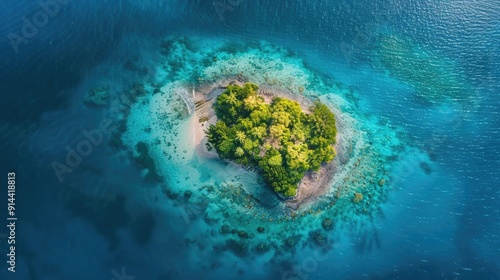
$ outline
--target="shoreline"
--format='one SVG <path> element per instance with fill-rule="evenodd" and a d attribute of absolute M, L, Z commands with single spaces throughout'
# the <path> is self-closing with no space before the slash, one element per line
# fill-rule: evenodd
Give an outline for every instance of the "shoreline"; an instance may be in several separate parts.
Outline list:
<path fill-rule="evenodd" d="M 213 159 L 220 159 L 216 151 L 208 151 L 205 144 L 209 142 L 204 131 L 211 124 L 215 124 L 217 120 L 215 113 L 212 107 L 217 96 L 224 91 L 227 86 L 232 83 L 234 84 L 243 85 L 244 83 L 240 81 L 224 80 L 208 85 L 202 86 L 201 90 L 195 93 L 195 112 L 191 115 L 190 128 L 195 153 L 198 158 Z M 337 138 L 335 149 L 337 154 L 333 160 L 327 164 L 323 164 L 317 172 L 309 171 L 303 177 L 297 188 L 297 194 L 293 197 L 288 198 L 281 195 L 277 194 L 286 206 L 294 210 L 298 209 L 302 205 L 314 201 L 314 199 L 326 194 L 332 186 L 332 180 L 335 174 L 336 166 L 335 166 L 338 161 L 339 151 L 343 151 L 339 144 L 339 137 L 340 133 L 338 128 Z M 281 97 L 296 101 L 299 103 L 304 112 L 309 112 L 309 107 L 314 104 L 314 100 L 302 95 L 287 92 L 265 85 L 259 86 L 259 94 L 269 101 L 276 97 Z M 333 110 L 336 118 L 336 123 L 338 123 L 338 110 Z M 342 157 L 345 156 L 342 152 Z"/>

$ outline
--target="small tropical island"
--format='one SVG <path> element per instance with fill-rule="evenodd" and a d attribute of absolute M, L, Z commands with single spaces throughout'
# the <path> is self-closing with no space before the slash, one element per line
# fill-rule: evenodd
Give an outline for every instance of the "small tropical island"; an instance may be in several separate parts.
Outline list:
<path fill-rule="evenodd" d="M 358 236 L 365 231 L 365 225 L 373 225 L 392 186 L 391 173 L 395 160 L 413 154 L 399 135 L 406 135 L 392 126 L 383 125 L 377 117 L 366 117 L 355 100 L 356 92 L 342 85 L 340 81 L 326 81 L 303 64 L 303 60 L 280 48 L 274 49 L 267 44 L 235 51 L 232 39 L 220 47 L 211 40 L 200 39 L 196 44 L 174 38 L 167 46 L 161 66 L 153 77 L 129 84 L 123 91 L 106 90 L 115 80 L 101 81 L 92 88 L 84 102 L 93 110 L 100 107 L 116 119 L 117 128 L 110 137 L 110 145 L 119 151 L 118 159 L 128 156 L 149 188 L 134 190 L 142 192 L 150 204 L 176 218 L 174 226 L 187 230 L 176 243 L 183 244 L 200 259 L 213 259 L 215 268 L 232 253 L 243 260 L 256 260 L 285 268 L 294 264 L 298 250 L 316 251 L 323 254 L 335 247 L 336 242 L 345 242 L 345 229 Z"/>
<path fill-rule="evenodd" d="M 325 104 L 316 102 L 308 108 L 301 108 L 300 104 L 296 101 L 281 97 L 266 98 L 258 93 L 259 87 L 251 82 L 243 85 L 231 84 L 216 98 L 213 107 L 217 120 L 215 124 L 211 124 L 205 132 L 207 137 L 207 150 L 215 149 L 219 157 L 258 170 L 264 180 L 276 193 L 285 198 L 292 198 L 296 196 L 298 187 L 307 172 L 318 172 L 322 165 L 332 161 L 336 154 L 335 147 L 337 130 L 335 116 Z"/>

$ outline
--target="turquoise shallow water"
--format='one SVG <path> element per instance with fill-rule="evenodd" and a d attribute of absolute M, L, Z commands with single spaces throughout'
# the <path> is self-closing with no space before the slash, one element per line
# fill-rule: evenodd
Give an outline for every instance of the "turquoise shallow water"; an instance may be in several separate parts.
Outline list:
<path fill-rule="evenodd" d="M 13 32 L 22 33 L 23 16 L 31 20 L 41 6 L 23 0 L 15 4 L 1 4 L 2 66 L 0 78 L 4 100 L 1 117 L 3 170 L 15 170 L 18 175 L 18 190 L 17 273 L 11 274 L 2 263 L 1 279 L 119 279 L 122 272 L 143 279 L 498 279 L 498 250 L 499 114 L 499 6 L 489 2 L 385 1 L 351 3 L 346 1 L 259 2 L 229 1 L 226 6 L 200 1 L 147 1 L 67 2 L 16 54 L 7 36 Z M 295 211 L 285 208 L 279 200 L 257 183 L 255 175 L 212 160 L 197 157 L 190 142 L 189 112 L 179 94 L 199 93 L 206 84 L 229 75 L 299 93 L 301 85 L 305 94 L 317 96 L 342 116 L 347 144 L 352 145 L 336 176 L 331 192 Z M 85 137 L 83 130 L 91 131 L 108 118 L 116 127 L 60 181 L 50 164 L 65 161 L 69 149 L 76 149 Z M 110 94 L 107 106 L 88 106 L 83 103 L 89 90 L 104 87 Z M 138 141 L 146 142 L 151 159 L 133 160 Z M 144 166 L 152 163 L 164 180 L 157 182 Z M 352 201 L 355 191 L 364 194 L 360 204 Z M 333 229 L 321 225 L 324 219 L 333 219 Z M 0 234 L 0 249 L 7 249 L 6 239 Z M 377 183 L 382 177 L 385 181 L 382 188 Z M 265 228 L 264 234 L 255 230 L 260 226 Z"/>

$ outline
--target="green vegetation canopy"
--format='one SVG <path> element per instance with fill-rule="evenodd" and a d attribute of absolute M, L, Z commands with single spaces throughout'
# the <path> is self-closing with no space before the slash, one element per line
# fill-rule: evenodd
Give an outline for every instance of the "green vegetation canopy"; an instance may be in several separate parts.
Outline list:
<path fill-rule="evenodd" d="M 310 109 L 312 113 L 308 114 L 304 113 L 297 102 L 283 98 L 274 98 L 270 104 L 266 104 L 263 97 L 258 95 L 258 86 L 247 82 L 243 87 L 236 85 L 229 85 L 226 91 L 219 95 L 214 106 L 218 120 L 216 124 L 209 127 L 207 132 L 210 145 L 214 147 L 221 158 L 232 160 L 243 165 L 257 167 L 267 183 L 277 192 L 285 196 L 295 196 L 297 186 L 307 171 L 312 170 L 317 171 L 323 163 L 331 161 L 335 155 L 334 147 L 336 136 L 335 116 L 327 106 L 318 102 Z"/>

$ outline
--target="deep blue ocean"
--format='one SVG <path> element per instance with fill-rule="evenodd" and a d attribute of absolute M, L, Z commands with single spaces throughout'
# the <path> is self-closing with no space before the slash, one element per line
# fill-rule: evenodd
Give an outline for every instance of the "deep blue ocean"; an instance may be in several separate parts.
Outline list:
<path fill-rule="evenodd" d="M 0 279 L 295 279 L 500 279 L 500 2 L 496 0 L 377 0 L 373 1 L 323 0 L 213 0 L 122 0 L 86 1 L 64 0 L 19 1 L 7 0 L 0 3 L 0 154 L 2 183 L 0 197 Z M 142 53 L 155 53 L 163 37 L 200 37 L 252 46 L 263 41 L 285 49 L 323 79 L 352 93 L 350 100 L 360 113 L 401 134 L 400 141 L 416 150 L 426 163 L 417 163 L 418 172 L 408 172 L 408 158 L 395 158 L 391 174 L 390 191 L 380 207 L 379 220 L 361 234 L 341 234 L 330 254 L 312 267 L 304 266 L 305 250 L 297 249 L 293 259 L 306 268 L 304 273 L 285 273 L 287 265 L 262 261 L 252 255 L 242 258 L 220 257 L 216 264 L 209 258 L 199 257 L 185 236 L 188 226 L 191 236 L 198 228 L 179 222 L 180 216 L 164 210 L 160 202 L 153 204 L 149 192 L 154 187 L 143 181 L 140 168 L 117 156 L 115 150 L 100 144 L 60 183 L 50 163 L 64 161 L 68 146 L 74 147 L 82 138 L 81 130 L 96 128 L 105 113 L 98 109 L 89 109 L 81 102 L 89 83 L 112 75 L 118 82 L 130 79 L 111 69 Z M 7 172 L 16 172 L 16 273 L 8 271 L 9 231 L 3 224 L 7 224 Z M 154 67 L 155 56 L 151 55 L 147 62 L 137 65 L 146 72 Z M 211 243 L 200 239 L 195 241 L 199 248 Z"/>

